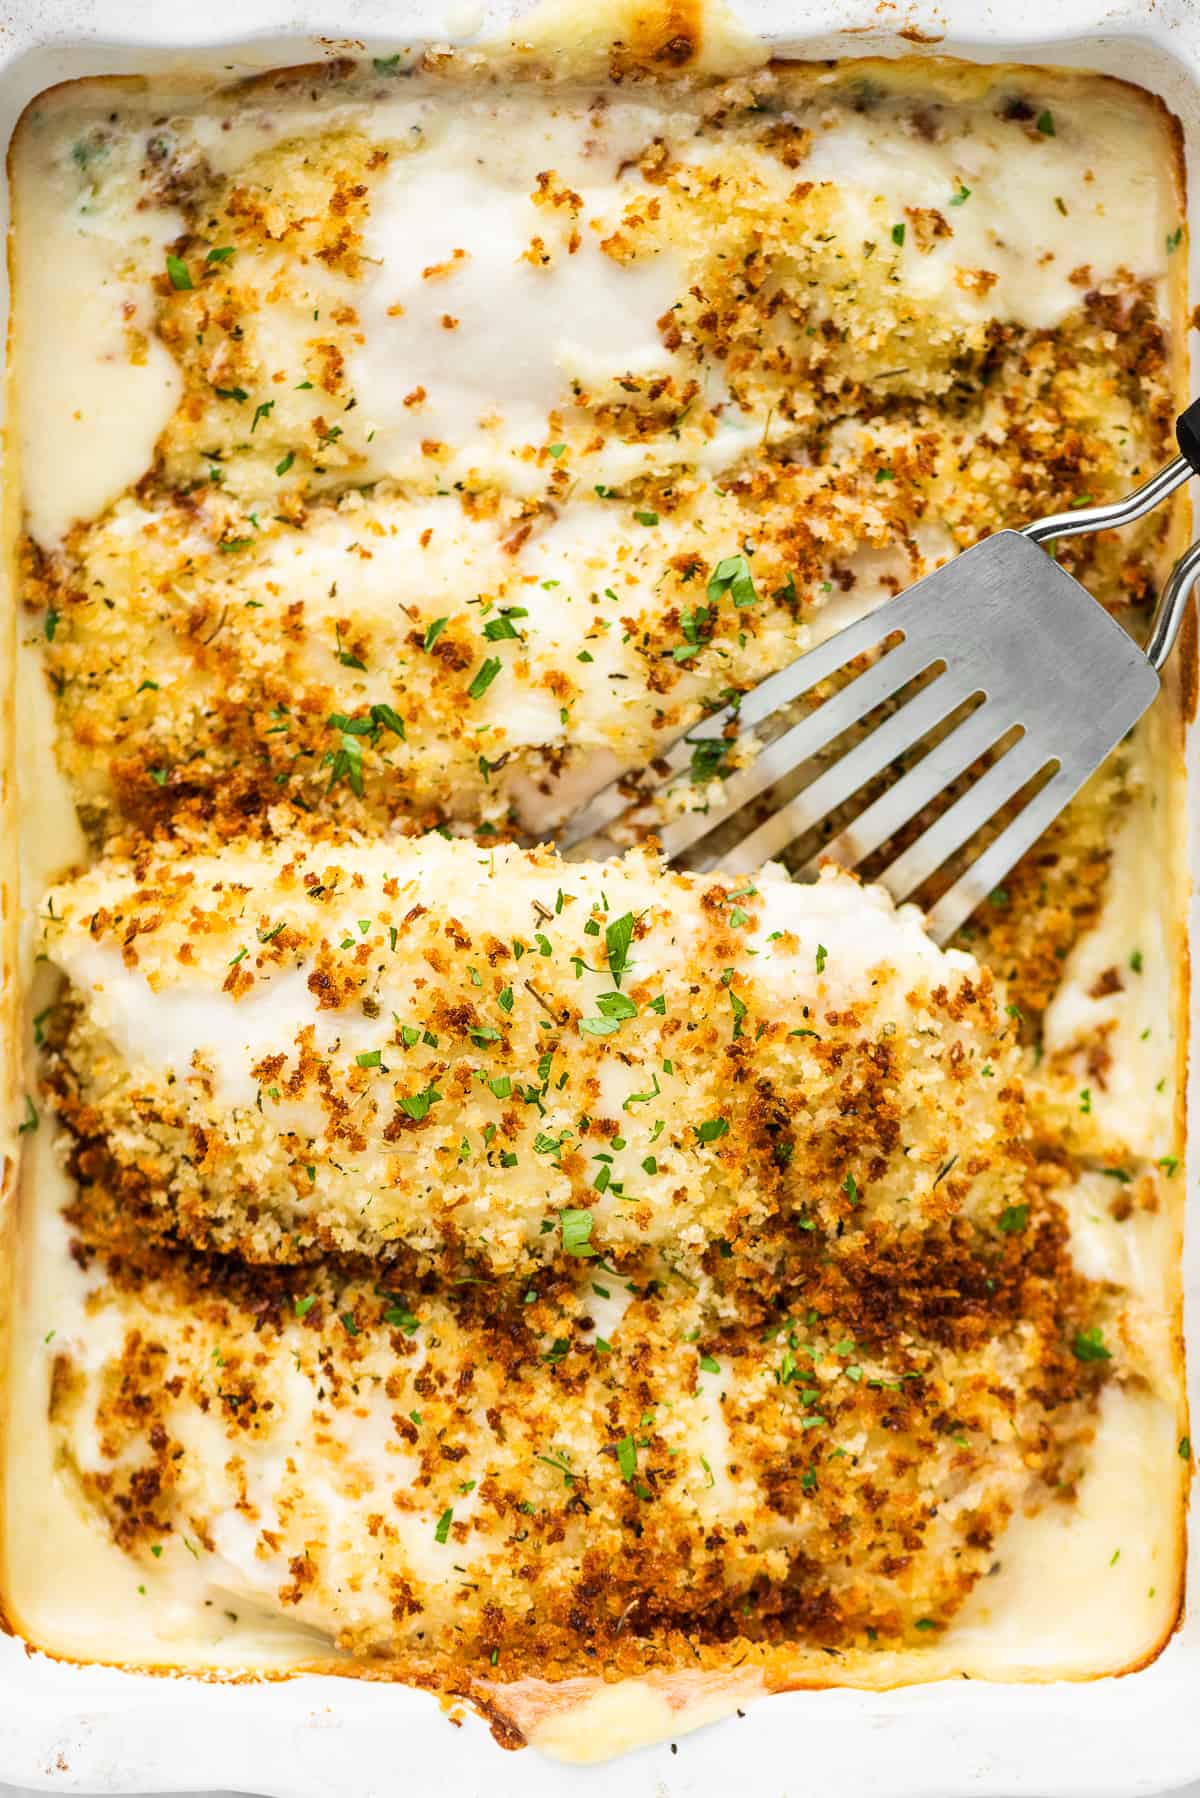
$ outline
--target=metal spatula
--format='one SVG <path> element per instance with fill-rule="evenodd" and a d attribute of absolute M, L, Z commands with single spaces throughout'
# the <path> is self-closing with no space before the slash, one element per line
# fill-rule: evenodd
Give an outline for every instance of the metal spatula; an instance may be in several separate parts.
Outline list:
<path fill-rule="evenodd" d="M 1119 526 L 1143 515 L 1200 469 L 1200 400 L 1176 424 L 1181 455 L 1131 495 L 1113 504 L 1068 512 L 989 537 L 684 733 L 638 781 L 635 802 L 626 776 L 602 790 L 568 825 L 558 841 L 571 860 L 612 852 L 611 827 L 686 773 L 698 743 L 722 741 L 727 748 L 748 731 L 760 736 L 794 702 L 868 652 L 883 651 L 834 695 L 782 730 L 748 764 L 723 778 L 721 803 L 677 815 L 656 833 L 668 859 L 686 856 L 688 867 L 752 871 L 788 849 L 933 732 L 934 745 L 819 850 L 851 868 L 886 845 L 954 782 L 983 762 L 971 784 L 875 876 L 900 902 L 983 835 L 978 853 L 930 909 L 927 927 L 935 941 L 945 942 L 997 885 L 1151 704 L 1200 567 L 1200 542 L 1183 554 L 1164 586 L 1144 651 L 1040 545 L 1051 539 Z M 772 811 L 770 790 L 807 772 L 804 765 L 899 694 L 902 699 Z"/>

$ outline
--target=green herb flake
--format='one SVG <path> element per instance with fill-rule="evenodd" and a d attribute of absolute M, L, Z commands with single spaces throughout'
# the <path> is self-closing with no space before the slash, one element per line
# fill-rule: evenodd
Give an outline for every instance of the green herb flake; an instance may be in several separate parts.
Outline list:
<path fill-rule="evenodd" d="M 193 289 L 193 281 L 186 262 L 171 253 L 166 254 L 166 269 L 172 287 L 177 291 L 187 291 Z"/>
<path fill-rule="evenodd" d="M 408 1308 L 404 1302 L 391 1295 L 392 1302 L 384 1314 L 384 1321 L 388 1326 L 401 1329 L 409 1336 L 414 1335 L 419 1327 L 419 1320 Z M 418 1414 L 412 1413 L 414 1419 L 418 1424 L 421 1420 Z"/>
<path fill-rule="evenodd" d="M 433 1104 L 442 1098 L 441 1093 L 430 1087 L 417 1093 L 401 1097 L 398 1102 L 401 1108 L 411 1120 L 420 1121 L 427 1115 Z"/>
<path fill-rule="evenodd" d="M 594 1257 L 598 1252 L 590 1241 L 593 1224 L 593 1213 L 587 1209 L 566 1208 L 559 1213 L 562 1245 L 565 1254 L 580 1258 Z"/>
<path fill-rule="evenodd" d="M 445 1544 L 448 1540 L 450 1529 L 453 1519 L 453 1507 L 447 1507 L 441 1515 L 435 1529 L 435 1540 L 440 1544 Z"/>
<path fill-rule="evenodd" d="M 729 1127 L 728 1121 L 722 1117 L 706 1120 L 693 1129 L 700 1144 L 708 1144 L 718 1140 L 728 1133 Z"/>
<path fill-rule="evenodd" d="M 473 700 L 480 700 L 502 669 L 502 663 L 499 658 L 488 658 L 480 665 L 467 690 L 468 697 Z"/>
<path fill-rule="evenodd" d="M 1071 1345 L 1075 1357 L 1082 1362 L 1098 1362 L 1111 1359 L 1111 1352 L 1104 1344 L 1100 1326 L 1092 1326 L 1086 1330 L 1077 1331 Z"/>
<path fill-rule="evenodd" d="M 1006 1207 L 999 1216 L 997 1228 L 1004 1234 L 1020 1234 L 1026 1229 L 1029 1216 L 1029 1204 L 1017 1204 Z"/>
<path fill-rule="evenodd" d="M 755 604 L 758 599 L 747 558 L 742 553 L 722 559 L 716 566 L 707 584 L 707 598 L 715 603 L 726 594 L 730 596 L 736 609 L 745 609 Z"/>
<path fill-rule="evenodd" d="M 628 966 L 629 951 L 633 938 L 635 921 L 632 913 L 627 913 L 605 926 L 605 944 L 610 973 L 616 986 L 620 986 L 621 978 Z"/>

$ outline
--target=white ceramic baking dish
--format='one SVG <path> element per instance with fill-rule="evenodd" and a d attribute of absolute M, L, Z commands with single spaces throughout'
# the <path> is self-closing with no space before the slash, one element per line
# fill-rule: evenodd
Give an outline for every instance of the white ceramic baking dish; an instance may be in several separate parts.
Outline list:
<path fill-rule="evenodd" d="M 226 1788 L 307 1798 L 361 1798 L 397 1788 L 449 1798 L 585 1793 L 591 1798 L 679 1798 L 737 1791 L 928 1798 L 1028 1794 L 1123 1798 L 1164 1791 L 1200 1777 L 1200 1554 L 1193 1553 L 1187 1618 L 1158 1660 L 1141 1672 L 1113 1680 L 1031 1687 L 962 1681 L 881 1693 L 831 1690 L 776 1696 L 711 1728 L 603 1765 L 569 1769 L 533 1753 L 506 1754 L 474 1715 L 451 1716 L 435 1699 L 405 1687 L 326 1678 L 236 1683 L 150 1676 L 57 1662 L 0 1636 L 0 1779 L 25 1786 L 116 1792 Z M 366 48 L 383 53 L 427 41 L 472 41 L 501 31 L 521 10 L 520 0 L 295 0 L 209 0 L 200 8 L 170 0 L 11 0 L 0 18 L 0 135 L 5 143 L 27 101 L 55 82 L 88 75 L 207 67 L 236 72 Z M 1160 94 L 1183 123 L 1192 189 L 1200 189 L 1200 0 L 885 0 L 739 0 L 737 18 L 781 53 L 807 57 L 919 53 L 924 47 L 983 60 L 1020 60 L 1094 68 L 1122 76 Z M 1200 1330 L 1200 1252 L 1193 1234 L 1186 1247 L 1188 1334 Z M 1200 808 L 1192 807 L 1193 858 Z"/>

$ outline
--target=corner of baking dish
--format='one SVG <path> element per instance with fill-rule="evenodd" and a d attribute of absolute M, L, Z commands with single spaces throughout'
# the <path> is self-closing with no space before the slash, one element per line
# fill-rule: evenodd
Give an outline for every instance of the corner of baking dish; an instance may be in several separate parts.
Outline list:
<path fill-rule="evenodd" d="M 1031 1793 L 1094 1798 L 1165 1790 L 1200 1776 L 1200 1605 L 1193 1598 L 1177 1633 L 1150 1667 L 1121 1678 L 1042 1686 L 959 1681 L 883 1692 L 830 1690 L 782 1694 L 727 1723 L 569 1776 L 597 1798 L 717 1793 L 738 1787 L 752 1766 L 760 1789 L 835 1789 L 842 1798 L 883 1791 L 895 1798 Z M 495 1798 L 547 1798 L 563 1790 L 565 1770 L 533 1753 L 502 1754 L 482 1721 L 407 1687 L 322 1677 L 234 1681 L 154 1676 L 58 1661 L 0 1637 L 0 1779 L 23 1786 L 113 1792 L 231 1788 L 303 1798 L 435 1785 L 448 1798 L 486 1789 Z M 259 69 L 362 49 L 390 52 L 400 43 L 485 41 L 516 25 L 525 9 L 513 0 L 475 7 L 453 0 L 343 0 L 209 0 L 205 8 L 140 8 L 125 0 L 28 0 L 0 37 L 0 129 L 6 142 L 28 101 L 57 82 L 101 73 Z M 1193 0 L 1056 0 L 1051 8 L 1036 0 L 791 0 L 738 0 L 736 23 L 774 48 L 809 58 L 922 53 L 1079 66 L 1126 77 L 1158 93 L 1181 121 L 1189 165 L 1200 161 L 1200 13 Z M 2 875 L 5 961 L 0 1042 L 14 1045 L 17 982 L 13 973 L 20 899 L 7 855 Z M 0 776 L 0 823 L 11 825 L 20 726 L 6 697 Z M 1200 1328 L 1200 1248 L 1185 1244 L 1185 1335 Z M 3 1095 L 14 1132 L 20 1068 L 11 1053 L 3 1060 Z M 9 1209 L 18 1141 L 15 1132 L 3 1143 Z M 11 665 L 15 607 L 9 603 L 0 661 Z M 1192 866 L 1200 849 L 1200 806 L 1189 806 Z M 1190 1591 L 1200 1566 L 1192 1540 Z M 1191 1081 L 1189 1119 L 1200 1096 Z"/>

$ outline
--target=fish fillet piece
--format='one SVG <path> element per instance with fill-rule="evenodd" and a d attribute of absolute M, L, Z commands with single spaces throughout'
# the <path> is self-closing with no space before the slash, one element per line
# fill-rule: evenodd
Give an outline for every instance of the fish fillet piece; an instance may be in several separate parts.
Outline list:
<path fill-rule="evenodd" d="M 920 914 L 832 870 L 810 887 L 778 877 L 702 877 L 673 873 L 648 853 L 605 864 L 565 864 L 548 850 L 484 849 L 436 835 L 390 843 L 292 841 L 271 851 L 247 844 L 203 856 L 147 850 L 137 862 L 105 862 L 47 898 L 42 946 L 71 980 L 51 1079 L 88 1177 L 201 1246 L 281 1262 L 339 1250 L 387 1257 L 402 1247 L 499 1273 L 550 1260 L 665 1258 L 697 1267 L 708 1251 L 818 1231 L 835 1245 L 868 1229 L 901 1237 L 962 1213 L 993 1234 L 1030 1179 L 1024 1108 L 1009 1020 L 988 975 L 963 953 L 939 951 L 924 934 Z"/>

